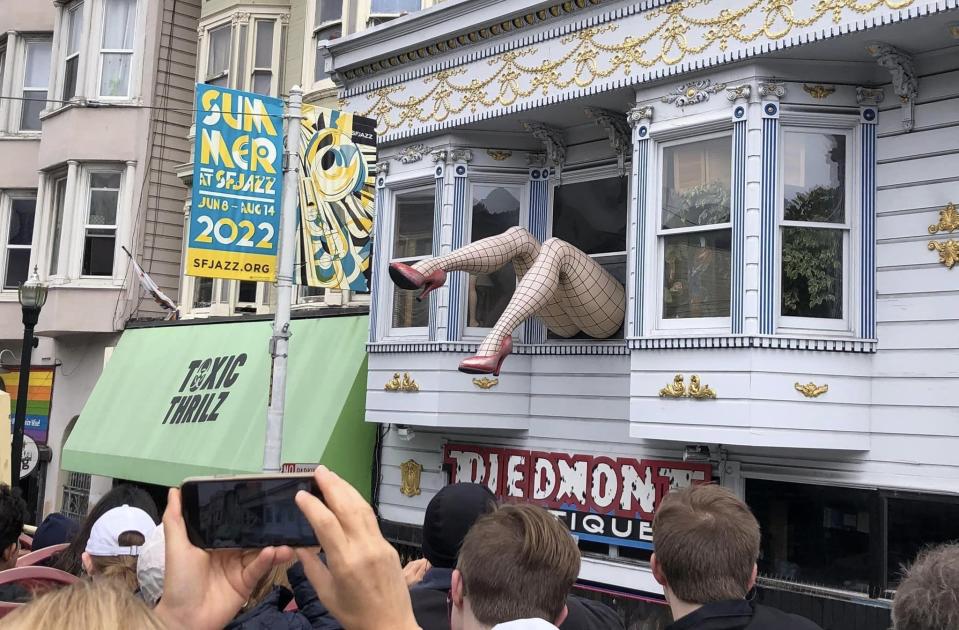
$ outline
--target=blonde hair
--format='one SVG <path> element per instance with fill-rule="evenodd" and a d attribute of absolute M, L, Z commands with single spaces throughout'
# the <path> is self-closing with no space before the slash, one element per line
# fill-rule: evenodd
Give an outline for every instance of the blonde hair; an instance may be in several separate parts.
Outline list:
<path fill-rule="evenodd" d="M 37 628 L 70 628 L 74 630 L 100 630 L 104 628 L 135 628 L 145 630 L 167 630 L 149 608 L 131 593 L 120 588 L 111 580 L 81 580 L 69 586 L 49 592 L 18 609 L 0 621 L 0 628 L 7 630 L 33 630 Z"/>
<path fill-rule="evenodd" d="M 274 588 L 278 586 L 292 590 L 287 574 L 288 569 L 294 565 L 294 560 L 275 567 L 262 578 L 260 580 L 254 588 L 248 600 L 237 614 L 242 614 L 254 608 L 264 601 Z"/>
<path fill-rule="evenodd" d="M 111 581 L 131 593 L 135 592 L 139 586 L 137 575 L 137 556 L 90 556 L 93 567 L 91 574 L 94 579 L 105 581 Z"/>

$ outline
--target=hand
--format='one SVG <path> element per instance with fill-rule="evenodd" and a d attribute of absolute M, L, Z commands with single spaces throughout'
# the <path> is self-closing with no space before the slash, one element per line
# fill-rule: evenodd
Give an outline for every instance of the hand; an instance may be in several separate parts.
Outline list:
<path fill-rule="evenodd" d="M 292 550 L 287 547 L 268 547 L 257 551 L 229 550 L 207 551 L 193 546 L 189 541 L 181 510 L 181 498 L 179 489 L 171 489 L 163 518 L 165 541 L 165 576 L 162 598 L 154 611 L 169 628 L 187 628 L 193 630 L 220 629 L 230 621 L 247 601 L 259 580 L 275 566 L 292 560 Z"/>
<path fill-rule="evenodd" d="M 426 572 L 432 567 L 427 559 L 423 558 L 408 562 L 403 569 L 403 573 L 407 586 L 411 587 L 421 582 L 424 577 Z"/>
<path fill-rule="evenodd" d="M 413 614 L 409 593 L 396 550 L 381 536 L 374 512 L 354 488 L 321 465 L 313 474 L 326 504 L 311 494 L 302 491 L 297 494 L 296 503 L 312 526 L 319 542 L 326 554 L 326 566 L 311 550 L 297 549 L 296 553 L 303 565 L 306 575 L 322 601 L 347 630 L 412 630 L 418 628 Z"/>

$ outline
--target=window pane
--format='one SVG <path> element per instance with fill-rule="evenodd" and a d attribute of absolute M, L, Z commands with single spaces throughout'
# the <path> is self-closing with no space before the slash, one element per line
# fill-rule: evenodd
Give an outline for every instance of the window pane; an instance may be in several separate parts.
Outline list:
<path fill-rule="evenodd" d="M 396 198 L 396 226 L 393 251 L 393 259 L 428 256 L 432 254 L 433 244 L 433 229 L 434 207 L 433 191 Z"/>
<path fill-rule="evenodd" d="M 8 243 L 14 245 L 31 245 L 33 233 L 36 205 L 36 198 L 21 198 L 12 200 L 8 237 Z"/>
<path fill-rule="evenodd" d="M 28 278 L 29 272 L 30 249 L 8 249 L 7 253 L 6 270 L 3 287 L 6 289 L 16 289 Z"/>
<path fill-rule="evenodd" d="M 730 265 L 731 243 L 729 230 L 722 230 L 669 236 L 664 237 L 665 247 L 663 318 L 727 317 L 730 311 Z"/>
<path fill-rule="evenodd" d="M 118 191 L 112 190 L 91 190 L 91 202 L 88 223 L 92 225 L 115 225 L 116 220 L 118 197 Z"/>
<path fill-rule="evenodd" d="M 36 131 L 41 129 L 40 115 L 46 104 L 47 92 L 44 90 L 24 90 L 21 111 L 20 130 L 27 131 Z"/>
<path fill-rule="evenodd" d="M 845 222 L 845 185 L 846 139 L 844 135 L 785 132 L 784 137 L 784 193 L 785 197 L 784 218 L 789 221 Z"/>
<path fill-rule="evenodd" d="M 628 178 L 616 177 L 561 185 L 555 191 L 553 207 L 553 236 L 569 242 L 588 254 L 619 252 L 626 251 Z"/>
<path fill-rule="evenodd" d="M 115 245 L 115 229 L 88 229 L 84 241 L 84 249 L 81 274 L 89 276 L 112 276 Z"/>
<path fill-rule="evenodd" d="M 237 301 L 243 303 L 256 303 L 257 282 L 251 281 L 240 281 L 238 284 L 238 294 Z"/>
<path fill-rule="evenodd" d="M 79 52 L 82 29 L 82 21 L 83 3 L 76 3 L 67 13 L 67 38 L 66 57 Z"/>
<path fill-rule="evenodd" d="M 256 22 L 256 34 L 255 51 L 254 68 L 268 68 L 272 67 L 274 28 L 274 21 L 261 20 Z"/>
<path fill-rule="evenodd" d="M 105 0 L 104 11 L 105 9 L 102 45 L 102 49 L 113 49 L 132 50 L 135 30 L 135 21 L 137 0 Z"/>
<path fill-rule="evenodd" d="M 481 239 L 500 234 L 519 223 L 520 200 L 518 191 L 498 186 L 482 185 L 473 185 L 471 236 L 473 242 Z M 513 293 L 515 286 L 515 273 L 512 265 L 506 265 L 492 274 L 476 275 L 470 273 L 467 298 L 468 308 L 468 326 L 477 327 L 492 327 L 502 313 Z"/>
<path fill-rule="evenodd" d="M 871 523 L 870 500 L 877 498 L 873 491 L 845 488 L 787 483 L 749 479 L 746 483 L 746 500 L 760 524 L 763 535 L 758 565 L 761 575 L 802 583 L 836 587 L 857 592 L 869 592 L 869 564 L 870 534 L 878 534 L 878 524 Z"/>
<path fill-rule="evenodd" d="M 102 58 L 100 96 L 120 97 L 129 95 L 130 66 L 132 59 L 132 54 L 122 53 L 103 53 Z"/>
<path fill-rule="evenodd" d="M 91 188 L 104 188 L 119 189 L 120 186 L 121 176 L 119 172 L 96 172 L 91 174 Z"/>
<path fill-rule="evenodd" d="M 663 150 L 663 185 L 662 200 L 663 208 L 662 227 L 666 229 L 698 226 L 729 222 L 730 218 L 731 156 L 731 137 L 722 137 L 697 142 L 667 147 Z"/>
<path fill-rule="evenodd" d="M 416 11 L 420 9 L 421 0 L 371 0 L 371 13 L 378 14 L 386 14 L 407 13 Z"/>
<path fill-rule="evenodd" d="M 271 93 L 272 79 L 272 72 L 268 71 L 254 71 L 252 91 L 259 94 L 268 95 Z"/>
<path fill-rule="evenodd" d="M 28 42 L 26 46 L 26 63 L 23 88 L 27 89 L 32 88 L 41 88 L 45 90 L 48 86 L 51 67 L 51 41 L 44 41 L 42 42 Z"/>
<path fill-rule="evenodd" d="M 207 76 L 212 77 L 228 72 L 230 60 L 232 27 L 227 25 L 213 29 L 209 33 L 210 42 L 209 46 Z"/>
<path fill-rule="evenodd" d="M 316 10 L 315 25 L 319 25 L 331 21 L 337 21 L 342 19 L 343 0 L 316 0 Z"/>
<path fill-rule="evenodd" d="M 944 501 L 916 496 L 904 498 L 889 497 L 887 513 L 888 528 L 887 577 L 891 586 L 897 585 L 901 578 L 902 565 L 908 565 L 924 546 L 959 540 L 959 502 L 954 497 Z"/>
<path fill-rule="evenodd" d="M 79 60 L 79 57 L 75 56 L 65 61 L 64 82 L 62 100 L 67 101 L 71 99 L 76 93 L 77 72 Z"/>
<path fill-rule="evenodd" d="M 196 278 L 194 281 L 194 291 L 193 308 L 205 308 L 210 306 L 212 301 L 213 287 L 213 278 Z"/>
<path fill-rule="evenodd" d="M 784 227 L 782 233 L 782 315 L 789 316 L 841 319 L 843 315 L 843 230 L 789 227 Z"/>
<path fill-rule="evenodd" d="M 415 299 L 419 292 L 402 290 L 394 287 L 392 326 L 396 328 L 411 327 L 427 327 L 429 319 L 429 298 L 420 302 Z"/>
<path fill-rule="evenodd" d="M 56 179 L 54 195 L 55 212 L 52 237 L 50 266 L 49 271 L 50 275 L 56 275 L 58 271 L 58 266 L 60 243 L 64 211 L 64 207 L 66 184 L 66 178 Z"/>

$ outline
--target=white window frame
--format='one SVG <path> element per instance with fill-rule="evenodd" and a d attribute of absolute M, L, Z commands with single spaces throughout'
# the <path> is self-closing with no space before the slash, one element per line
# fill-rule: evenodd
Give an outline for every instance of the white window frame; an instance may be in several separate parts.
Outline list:
<path fill-rule="evenodd" d="M 80 216 L 82 222 L 78 224 L 79 230 L 79 246 L 77 250 L 79 270 L 78 276 L 79 280 L 97 280 L 112 279 L 117 276 L 117 264 L 121 250 L 120 234 L 119 227 L 123 218 L 125 189 L 128 184 L 125 180 L 125 168 L 121 165 L 98 165 L 88 165 L 81 170 L 82 176 L 80 181 L 83 206 L 83 210 Z M 87 232 L 92 229 L 112 229 L 114 233 L 114 246 L 113 267 L 109 275 L 87 275 L 83 273 L 84 244 Z M 116 190 L 117 194 L 117 205 L 114 225 L 110 225 L 89 223 L 90 213 L 92 202 L 92 191 L 97 190 L 114 190 L 110 188 L 93 188 L 92 175 L 104 173 L 115 174 L 119 175 L 119 186 Z"/>
<path fill-rule="evenodd" d="M 856 131 L 859 118 L 855 116 L 829 115 L 819 114 L 813 119 L 807 116 L 782 113 L 778 152 L 781 157 L 777 179 L 777 224 L 775 234 L 775 292 L 777 323 L 777 331 L 786 334 L 819 334 L 826 331 L 832 336 L 854 336 L 858 299 L 853 296 L 855 285 L 851 279 L 859 277 L 858 240 L 858 219 L 860 204 L 859 182 L 861 175 L 856 157 L 860 151 L 861 142 Z M 835 319 L 786 316 L 782 314 L 782 232 L 784 227 L 824 228 L 844 231 L 843 248 L 842 319 Z M 846 137 L 845 193 L 844 223 L 822 223 L 784 220 L 785 159 L 786 135 L 790 133 L 802 133 L 842 135 Z"/>
<path fill-rule="evenodd" d="M 529 200 L 529 177 L 521 177 L 478 172 L 476 181 L 470 179 L 466 199 L 467 207 L 464 219 L 464 235 L 465 243 L 472 243 L 473 203 L 475 186 L 488 186 L 508 188 L 518 190 L 518 198 L 520 202 L 519 213 L 519 227 L 528 225 Z M 463 340 L 470 339 L 474 340 L 485 338 L 491 329 L 487 327 L 473 327 L 468 325 L 469 317 L 468 293 L 462 297 L 451 296 L 450 299 L 464 299 L 463 322 Z M 468 292 L 469 286 L 468 280 L 463 286 L 464 290 Z"/>
<path fill-rule="evenodd" d="M 655 292 L 655 299 L 651 301 L 655 310 L 653 336 L 671 336 L 679 332 L 694 331 L 705 334 L 729 334 L 731 325 L 731 314 L 724 317 L 680 318 L 664 318 L 663 313 L 664 301 L 663 280 L 665 272 L 665 238 L 674 235 L 728 230 L 732 238 L 732 203 L 730 199 L 730 222 L 685 228 L 662 229 L 663 179 L 665 170 L 664 149 L 675 146 L 694 143 L 723 137 L 730 139 L 730 181 L 731 191 L 733 186 L 732 129 L 731 124 L 727 128 L 706 132 L 699 132 L 696 127 L 684 128 L 682 135 L 655 142 L 655 167 L 651 181 L 653 188 L 652 201 L 647 219 L 651 234 L 655 235 L 655 264 L 650 266 L 653 274 L 646 284 Z M 732 303 L 732 296 L 730 292 L 730 307 Z"/>
<path fill-rule="evenodd" d="M 28 92 L 37 92 L 41 91 L 45 93 L 47 102 L 51 99 L 50 91 L 51 77 L 50 69 L 48 69 L 46 87 L 26 85 L 27 78 L 26 72 L 28 57 L 28 48 L 31 44 L 48 43 L 51 48 L 51 65 L 53 61 L 52 54 L 52 37 L 27 36 L 19 39 L 18 46 L 21 52 L 19 65 L 21 69 L 17 77 L 17 83 L 20 89 L 18 95 L 23 98 L 28 98 Z M 31 130 L 21 128 L 23 108 L 27 102 L 21 100 L 17 108 L 14 127 L 20 134 L 41 134 L 41 129 Z M 46 102 L 43 109 L 46 109 Z"/>
<path fill-rule="evenodd" d="M 67 214 L 69 187 L 68 171 L 59 171 L 55 173 L 47 174 L 44 181 L 44 185 L 47 190 L 44 213 L 47 217 L 44 236 L 46 243 L 44 250 L 38 257 L 42 262 L 46 276 L 50 278 L 66 278 L 69 262 L 64 250 L 65 243 L 69 242 L 69 238 L 64 238 L 64 231 L 67 224 Z M 52 270 L 52 259 L 55 252 L 57 257 L 57 269 L 55 274 Z M 60 215 L 60 227 L 57 226 L 58 206 L 62 211 Z M 63 182 L 62 192 L 58 190 L 59 182 Z"/>
<path fill-rule="evenodd" d="M 367 0 L 358 4 L 360 13 L 358 21 L 358 25 L 362 25 L 364 29 L 372 28 L 378 25 L 369 23 L 374 20 L 381 20 L 380 25 L 385 22 L 423 9 L 434 4 L 434 0 L 420 0 L 419 4 L 419 8 L 407 13 L 379 13 L 373 11 L 373 0 Z"/>
<path fill-rule="evenodd" d="M 283 55 L 282 46 L 282 29 L 286 27 L 279 16 L 256 15 L 251 17 L 249 31 L 249 44 L 247 52 L 248 60 L 246 66 L 250 69 L 244 79 L 247 83 L 247 87 L 242 88 L 254 92 L 255 79 L 258 74 L 270 73 L 270 89 L 263 95 L 270 96 L 277 96 L 283 87 L 279 82 L 280 78 L 281 59 Z M 273 22 L 270 66 L 256 66 L 256 52 L 259 24 Z"/>
<path fill-rule="evenodd" d="M 17 288 L 5 288 L 9 249 L 27 250 L 31 253 L 28 265 L 28 276 L 36 260 L 36 248 L 38 237 L 38 229 L 41 210 L 39 203 L 39 191 L 35 189 L 9 189 L 0 191 L 0 292 L 11 294 L 16 294 Z M 13 210 L 13 201 L 19 199 L 33 199 L 35 203 L 33 235 L 30 245 L 8 245 L 10 220 Z"/>
<path fill-rule="evenodd" d="M 0 95 L 10 98 L 0 99 L 0 135 L 15 135 L 31 137 L 39 137 L 41 130 L 21 129 L 21 116 L 25 102 L 19 99 L 26 97 L 25 92 L 42 90 L 39 86 L 29 86 L 25 88 L 27 57 L 27 49 L 30 44 L 45 42 L 51 45 L 51 65 L 52 63 L 52 34 L 33 34 L 25 36 L 15 32 L 6 33 L 6 39 L 0 46 Z M 51 95 L 51 74 L 48 69 L 46 93 L 48 101 L 55 97 Z"/>
<path fill-rule="evenodd" d="M 393 250 L 397 220 L 396 204 L 400 197 L 422 193 L 431 194 L 434 198 L 434 209 L 436 189 L 435 179 L 429 177 L 394 183 L 386 188 L 386 207 L 391 209 L 381 233 L 390 236 L 384 239 L 383 258 L 380 262 L 380 284 L 379 289 L 384 291 L 386 298 L 377 304 L 382 310 L 386 339 L 428 338 L 429 320 L 425 326 L 409 327 L 393 327 L 393 307 L 395 287 L 388 274 L 388 263 L 393 262 L 403 262 L 410 263 L 429 258 L 432 254 L 416 257 L 393 258 Z M 378 213 L 378 217 L 381 221 L 386 213 Z M 433 252 L 438 244 L 433 242 Z M 434 211 L 434 235 L 436 217 Z"/>
<path fill-rule="evenodd" d="M 95 90 L 90 94 L 95 94 L 98 100 L 107 101 L 129 101 L 133 92 L 133 83 L 136 67 L 134 63 L 136 55 L 136 46 L 129 49 L 111 49 L 103 48 L 103 39 L 105 32 L 107 0 L 100 0 L 101 5 L 99 13 L 100 17 L 97 51 L 97 65 L 98 69 Z M 103 68 L 104 62 L 104 56 L 112 54 L 126 54 L 130 56 L 129 75 L 127 79 L 127 94 L 111 96 L 101 94 Z M 140 21 L 141 6 L 139 0 L 134 0 L 134 24 L 138 25 Z M 142 29 L 135 29 L 132 42 L 136 43 L 138 34 L 142 34 Z"/>
<path fill-rule="evenodd" d="M 306 48 L 304 60 L 304 85 L 310 85 L 312 91 L 333 89 L 334 83 L 328 76 L 318 80 L 316 64 L 317 50 L 319 42 L 328 40 L 317 38 L 320 32 L 339 25 L 341 32 L 341 38 L 357 30 L 354 25 L 349 22 L 349 16 L 350 4 L 348 0 L 342 0 L 340 18 L 335 20 L 328 20 L 317 24 L 316 5 L 317 0 L 307 0 L 307 6 L 309 31 L 310 35 L 306 42 Z"/>
<path fill-rule="evenodd" d="M 82 68 L 85 64 L 84 53 L 84 38 L 89 39 L 89 20 L 85 17 L 90 14 L 90 4 L 96 0 L 76 0 L 62 6 L 58 34 L 59 46 L 54 47 L 59 51 L 56 60 L 57 74 L 55 100 L 64 102 L 55 103 L 55 107 L 61 107 L 69 101 L 83 97 L 84 93 L 82 81 L 83 75 Z M 67 63 L 75 57 L 77 68 L 73 93 L 68 99 L 65 93 Z M 71 31 L 69 25 L 73 19 L 79 20 L 80 27 L 76 44 L 76 51 L 72 53 L 69 47 Z"/>
<path fill-rule="evenodd" d="M 237 45 L 238 29 L 231 16 L 225 17 L 204 25 L 203 50 L 202 58 L 197 68 L 198 83 L 208 83 L 213 80 L 219 79 L 225 76 L 228 80 L 223 87 L 233 88 L 235 79 L 235 57 L 237 53 Z M 229 59 L 226 70 L 215 75 L 209 74 L 209 67 L 213 32 L 224 28 L 229 31 L 229 40 L 230 46 L 228 55 Z"/>
<path fill-rule="evenodd" d="M 227 80 L 223 87 L 253 92 L 253 76 L 258 72 L 270 71 L 272 75 L 269 96 L 277 96 L 283 91 L 284 47 L 288 38 L 288 26 L 289 14 L 288 9 L 281 7 L 274 8 L 257 6 L 253 7 L 239 7 L 228 13 L 218 15 L 200 24 L 200 30 L 202 34 L 197 61 L 197 82 L 205 83 L 226 76 Z M 215 75 L 208 75 L 211 47 L 211 33 L 224 27 L 230 30 L 230 47 L 228 67 L 225 72 Z M 265 21 L 274 22 L 271 61 L 270 67 L 255 67 L 256 24 Z M 255 12 L 241 10 L 255 8 Z"/>

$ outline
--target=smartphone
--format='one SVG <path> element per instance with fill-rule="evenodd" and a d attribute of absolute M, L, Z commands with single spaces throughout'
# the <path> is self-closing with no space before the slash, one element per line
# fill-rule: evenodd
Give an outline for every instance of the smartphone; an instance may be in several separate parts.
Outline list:
<path fill-rule="evenodd" d="M 282 545 L 305 547 L 318 545 L 313 529 L 293 500 L 297 492 L 303 490 L 313 494 L 322 500 L 322 496 L 315 483 L 312 473 L 298 474 L 202 477 L 186 479 L 181 486 L 182 510 L 189 539 L 194 546 L 209 549 L 242 548 L 246 549 Z"/>

